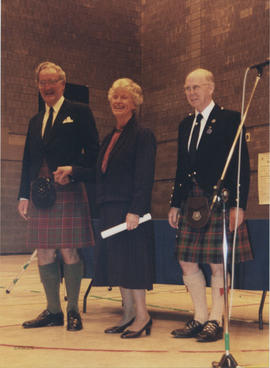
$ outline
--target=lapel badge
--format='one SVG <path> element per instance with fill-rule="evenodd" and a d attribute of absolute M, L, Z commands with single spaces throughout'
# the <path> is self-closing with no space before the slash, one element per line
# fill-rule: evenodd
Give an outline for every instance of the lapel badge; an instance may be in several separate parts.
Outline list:
<path fill-rule="evenodd" d="M 212 119 L 211 122 L 212 124 L 216 123 L 216 119 Z"/>
<path fill-rule="evenodd" d="M 206 132 L 207 135 L 208 133 L 208 135 L 212 134 L 212 128 L 213 127 L 209 126 Z"/>

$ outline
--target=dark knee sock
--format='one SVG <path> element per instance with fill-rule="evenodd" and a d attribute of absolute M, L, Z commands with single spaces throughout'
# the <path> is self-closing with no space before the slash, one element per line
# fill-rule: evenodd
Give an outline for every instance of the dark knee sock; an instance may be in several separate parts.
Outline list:
<path fill-rule="evenodd" d="M 64 275 L 66 287 L 68 303 L 67 306 L 67 310 L 68 312 L 72 310 L 79 312 L 78 311 L 78 302 L 80 289 L 81 281 L 83 274 L 83 263 L 84 262 L 80 261 L 78 263 L 72 264 L 64 264 Z"/>
<path fill-rule="evenodd" d="M 61 278 L 60 275 L 59 263 L 55 262 L 50 264 L 39 266 L 40 279 L 43 284 L 47 300 L 47 309 L 52 313 L 57 313 L 61 312 L 61 306 L 59 293 L 60 283 Z"/>

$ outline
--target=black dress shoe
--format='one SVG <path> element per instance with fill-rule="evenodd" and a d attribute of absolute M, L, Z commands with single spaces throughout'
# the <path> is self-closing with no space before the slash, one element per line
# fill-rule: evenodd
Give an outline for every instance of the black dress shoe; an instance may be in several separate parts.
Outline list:
<path fill-rule="evenodd" d="M 197 339 L 198 342 L 209 342 L 216 341 L 223 338 L 223 328 L 219 326 L 218 322 L 214 320 L 210 320 L 212 321 L 207 321 L 204 325 L 204 326 L 201 332 L 198 334 Z"/>
<path fill-rule="evenodd" d="M 176 338 L 189 338 L 196 337 L 202 330 L 204 325 L 200 323 L 200 322 L 193 319 L 189 321 L 188 321 L 183 329 L 177 329 L 172 331 L 171 334 Z"/>
<path fill-rule="evenodd" d="M 114 326 L 110 328 L 105 329 L 105 331 L 103 332 L 113 334 L 122 333 L 126 328 L 132 324 L 135 318 L 132 318 L 132 319 L 125 324 L 124 324 L 120 326 Z"/>
<path fill-rule="evenodd" d="M 67 315 L 67 330 L 70 331 L 77 331 L 83 329 L 82 322 L 80 315 L 77 311 L 69 311 Z"/>
<path fill-rule="evenodd" d="M 44 310 L 36 319 L 30 320 L 23 323 L 22 326 L 25 328 L 34 328 L 43 327 L 56 326 L 60 326 L 64 325 L 64 317 L 62 312 L 56 313 L 52 313 L 48 310 Z"/>
<path fill-rule="evenodd" d="M 147 336 L 150 335 L 151 331 L 152 321 L 151 317 L 148 322 L 146 324 L 142 329 L 138 331 L 134 331 L 128 330 L 122 333 L 121 338 L 135 338 L 140 337 L 140 336 L 144 330 L 145 331 Z"/>

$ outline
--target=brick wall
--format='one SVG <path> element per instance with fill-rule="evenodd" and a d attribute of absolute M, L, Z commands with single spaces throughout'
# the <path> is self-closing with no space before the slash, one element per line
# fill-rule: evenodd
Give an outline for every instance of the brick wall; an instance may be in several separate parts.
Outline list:
<path fill-rule="evenodd" d="M 202 67 L 210 70 L 215 74 L 216 86 L 214 98 L 218 104 L 227 108 L 241 111 L 242 86 L 245 71 L 248 66 L 264 61 L 269 56 L 269 2 L 265 0 L 214 0 L 144 0 L 142 10 L 142 82 L 145 94 L 145 102 L 143 106 L 143 112 L 144 122 L 153 129 L 159 142 L 157 160 L 156 181 L 153 193 L 153 214 L 158 217 L 166 217 L 168 211 L 172 182 L 175 175 L 177 142 L 176 143 L 178 122 L 191 111 L 183 92 L 183 85 L 186 74 L 195 68 Z M 268 206 L 258 204 L 257 170 L 257 162 L 258 152 L 269 152 L 269 68 L 265 68 L 263 75 L 259 83 L 247 117 L 246 124 L 247 130 L 250 134 L 249 150 L 251 161 L 251 184 L 247 214 L 247 218 L 268 218 Z M 257 72 L 252 71 L 248 74 L 246 100 L 248 100 Z"/>
<path fill-rule="evenodd" d="M 37 110 L 38 104 L 34 73 L 35 66 L 40 62 L 48 59 L 60 64 L 67 73 L 68 82 L 89 86 L 90 102 L 101 138 L 111 128 L 113 121 L 107 101 L 107 91 L 113 81 L 121 76 L 129 76 L 143 86 L 145 98 L 141 114 L 144 124 L 154 130 L 158 141 L 158 152 L 155 184 L 153 194 L 153 217 L 165 218 L 168 212 L 171 187 L 176 165 L 176 140 L 178 123 L 190 110 L 183 93 L 183 85 L 186 73 L 199 66 L 212 70 L 216 78 L 215 101 L 226 108 L 241 109 L 242 82 L 246 67 L 264 60 L 268 55 L 268 34 L 269 4 L 268 0 L 84 0 L 2 0 L 2 135 L 1 238 L 1 249 L 2 253 L 25 252 L 25 225 L 16 212 L 18 187 L 24 141 L 29 119 Z M 257 184 L 257 153 L 269 151 L 268 132 L 269 79 L 268 68 L 266 68 L 258 86 L 246 123 L 251 139 L 249 146 L 252 167 L 251 186 L 247 216 L 251 218 L 268 218 L 268 206 L 258 205 Z M 247 85 L 247 96 L 249 96 L 256 73 L 251 71 Z"/>

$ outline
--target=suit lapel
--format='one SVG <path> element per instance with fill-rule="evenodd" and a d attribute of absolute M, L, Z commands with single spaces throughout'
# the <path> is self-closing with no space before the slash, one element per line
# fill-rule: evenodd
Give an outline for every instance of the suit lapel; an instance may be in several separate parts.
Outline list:
<path fill-rule="evenodd" d="M 184 135 L 182 139 L 181 140 L 184 148 L 187 153 L 188 153 L 188 142 L 190 135 L 190 131 L 191 133 L 192 126 L 195 116 L 195 114 L 193 114 L 189 116 L 188 115 L 187 120 L 188 122 L 187 127 L 184 132 Z"/>
<path fill-rule="evenodd" d="M 123 148 L 126 144 L 128 144 L 129 140 L 128 138 L 134 135 L 134 130 L 136 126 L 136 121 L 134 117 L 130 119 L 130 120 L 127 124 L 124 129 L 111 151 L 109 156 L 108 161 L 107 167 L 109 167 L 110 163 L 114 158 Z M 109 144 L 114 133 L 114 130 L 105 140 L 100 152 L 100 160 L 98 163 L 98 167 L 101 168 L 102 163 L 104 155 Z"/>
<path fill-rule="evenodd" d="M 41 111 L 36 117 L 36 125 L 35 130 L 36 128 L 36 133 L 34 135 L 35 137 L 39 137 L 37 138 L 42 141 L 42 125 L 44 117 L 45 112 L 43 111 Z"/>

